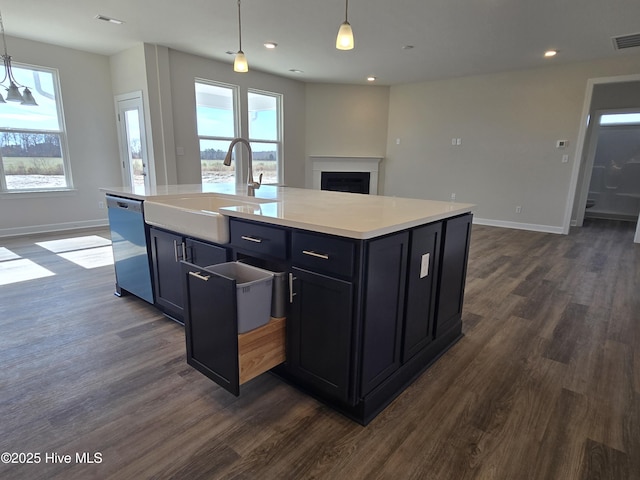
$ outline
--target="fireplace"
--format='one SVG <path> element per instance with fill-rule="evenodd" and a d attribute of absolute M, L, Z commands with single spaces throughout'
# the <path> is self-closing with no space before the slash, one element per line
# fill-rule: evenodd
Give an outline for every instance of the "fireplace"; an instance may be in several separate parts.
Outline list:
<path fill-rule="evenodd" d="M 381 157 L 345 157 L 323 156 L 309 156 L 313 169 L 312 188 L 317 189 L 326 189 L 374 194 L 378 194 L 378 175 L 379 165 L 382 159 Z M 332 187 L 323 186 L 323 177 L 327 178 L 327 172 L 329 177 L 334 177 L 331 181 Z M 368 184 L 368 191 L 366 191 L 364 184 Z M 340 181 L 335 179 L 340 177 Z"/>
<path fill-rule="evenodd" d="M 323 171 L 321 174 L 321 189 L 326 190 L 346 192 L 366 194 L 369 194 L 370 186 L 370 172 L 329 172 Z"/>

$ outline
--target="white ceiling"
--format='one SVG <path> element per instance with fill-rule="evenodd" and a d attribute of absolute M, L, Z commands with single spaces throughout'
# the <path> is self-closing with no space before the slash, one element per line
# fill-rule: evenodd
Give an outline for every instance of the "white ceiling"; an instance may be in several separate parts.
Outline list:
<path fill-rule="evenodd" d="M 344 16 L 345 0 L 242 0 L 243 48 L 251 68 L 310 82 L 365 84 L 367 75 L 376 75 L 378 84 L 387 85 L 576 62 L 599 58 L 640 54 L 640 46 L 617 52 L 612 45 L 612 37 L 640 32 L 640 0 L 350 0 L 349 20 L 353 27 L 356 46 L 354 50 L 343 52 L 335 49 L 335 36 Z M 7 35 L 25 38 L 107 55 L 114 54 L 144 41 L 230 63 L 234 58 L 225 52 L 238 50 L 237 0 L 2 0 L 0 6 Z M 99 14 L 123 20 L 126 24 L 116 25 L 94 19 Z M 559 56 L 544 60 L 542 53 L 549 48 L 559 49 Z M 266 50 L 262 44 L 267 41 L 278 42 L 277 50 Z M 303 70 L 301 74 L 291 73 L 290 69 Z M 413 45 L 414 49 L 404 50 L 403 45 Z"/>

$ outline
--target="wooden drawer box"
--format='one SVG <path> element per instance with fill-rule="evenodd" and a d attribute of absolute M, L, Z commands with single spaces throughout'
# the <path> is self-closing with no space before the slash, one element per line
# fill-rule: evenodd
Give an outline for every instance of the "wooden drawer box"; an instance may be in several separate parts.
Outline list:
<path fill-rule="evenodd" d="M 239 384 L 241 385 L 261 374 L 282 363 L 286 360 L 286 352 L 285 348 L 286 334 L 286 318 L 271 318 L 270 322 L 263 326 L 245 333 L 238 335 L 239 380 Z"/>

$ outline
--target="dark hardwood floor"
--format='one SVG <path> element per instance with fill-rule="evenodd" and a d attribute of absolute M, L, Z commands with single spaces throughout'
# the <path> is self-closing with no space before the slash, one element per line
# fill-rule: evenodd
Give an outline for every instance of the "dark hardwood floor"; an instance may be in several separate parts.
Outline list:
<path fill-rule="evenodd" d="M 113 266 L 86 270 L 34 244 L 38 240 L 80 235 L 75 232 L 0 240 L 0 245 L 53 271 L 55 276 L 0 286 L 0 452 L 39 452 L 41 463 L 25 465 L 0 464 L 1 479 L 412 479 L 538 479 L 543 480 L 640 479 L 640 245 L 633 244 L 634 224 L 592 220 L 565 236 L 474 225 L 463 317 L 465 336 L 368 426 L 363 428 L 267 373 L 245 385 L 237 399 L 185 364 L 184 329 L 136 297 L 115 298 Z M 101 463 L 76 464 L 75 452 L 101 453 Z M 45 454 L 72 455 L 71 464 L 46 463 Z M 108 237 L 107 229 L 88 232 Z"/>

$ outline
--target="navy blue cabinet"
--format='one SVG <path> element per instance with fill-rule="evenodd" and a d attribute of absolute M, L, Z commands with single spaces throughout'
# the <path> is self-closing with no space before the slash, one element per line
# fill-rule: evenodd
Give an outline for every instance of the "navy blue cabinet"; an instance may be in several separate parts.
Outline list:
<path fill-rule="evenodd" d="M 435 324 L 435 337 L 442 336 L 452 329 L 460 329 L 464 296 L 464 291 L 472 225 L 472 215 L 468 214 L 443 221 L 443 240 L 441 258 L 441 263 L 439 271 L 437 310 Z"/>
<path fill-rule="evenodd" d="M 227 248 L 215 245 L 194 239 L 185 237 L 179 234 L 152 227 L 150 231 L 150 239 L 156 304 L 164 313 L 178 322 L 183 323 L 184 315 L 184 301 L 180 262 L 184 260 L 203 267 L 225 262 L 229 259 L 230 254 Z"/>
<path fill-rule="evenodd" d="M 359 240 L 236 219 L 230 219 L 232 257 L 288 273 L 289 281 L 284 293 L 288 299 L 286 319 L 282 319 L 280 334 L 284 337 L 284 324 L 286 320 L 286 350 L 282 344 L 282 363 L 274 372 L 364 425 L 373 418 L 461 336 L 461 314 L 471 227 L 471 213 L 371 239 Z M 185 286 L 185 317 L 189 363 L 235 394 L 239 394 L 238 370 L 243 370 L 237 359 L 242 355 L 234 344 L 238 333 L 229 327 L 233 319 L 233 307 L 226 298 L 232 296 L 232 288 L 222 280 L 200 271 L 197 265 L 183 262 L 182 279 Z M 167 237 L 167 250 L 171 251 L 173 238 Z"/>
<path fill-rule="evenodd" d="M 288 367 L 295 376 L 328 397 L 348 402 L 352 400 L 349 388 L 351 380 L 352 358 L 353 300 L 353 287 L 351 282 L 302 269 L 293 266 L 292 273 L 293 302 L 289 322 L 290 354 L 288 358 Z"/>
<path fill-rule="evenodd" d="M 363 329 L 362 336 L 361 394 L 365 396 L 400 367 L 401 361 L 402 334 L 404 314 L 406 271 L 409 232 L 404 232 L 368 242 L 366 249 L 366 262 Z"/>
<path fill-rule="evenodd" d="M 437 277 L 440 271 L 440 248 L 442 228 L 442 222 L 413 229 L 410 235 L 410 247 L 408 268 L 403 345 L 402 362 L 406 362 L 429 344 L 433 340 L 434 332 L 434 320 L 437 289 Z"/>

